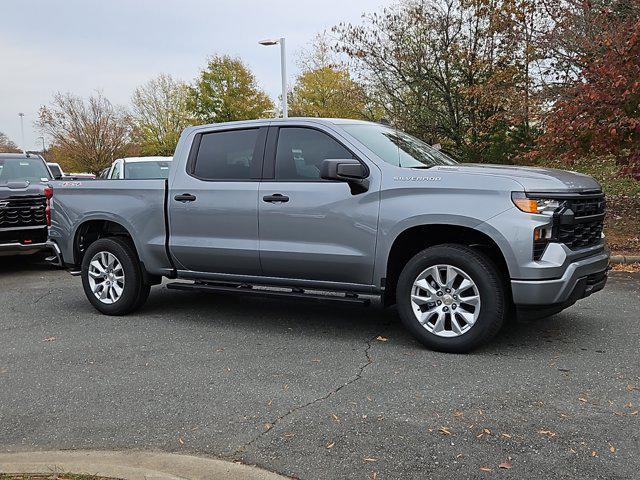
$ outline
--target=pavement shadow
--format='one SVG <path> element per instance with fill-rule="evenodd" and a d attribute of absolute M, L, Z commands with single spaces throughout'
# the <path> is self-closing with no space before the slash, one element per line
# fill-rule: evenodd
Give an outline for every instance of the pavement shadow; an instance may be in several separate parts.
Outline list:
<path fill-rule="evenodd" d="M 50 254 L 46 253 L 37 253 L 30 255 L 4 256 L 0 256 L 0 276 L 5 276 L 27 271 L 50 271 L 59 269 L 44 260 Z"/>

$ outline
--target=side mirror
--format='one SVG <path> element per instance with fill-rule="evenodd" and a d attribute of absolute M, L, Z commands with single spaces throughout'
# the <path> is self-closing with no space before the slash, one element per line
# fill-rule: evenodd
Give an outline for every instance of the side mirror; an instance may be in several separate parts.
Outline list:
<path fill-rule="evenodd" d="M 355 159 L 327 159 L 322 162 L 321 167 L 320 175 L 322 179 L 343 181 L 348 182 L 356 181 L 365 179 L 367 176 L 367 172 L 365 166 Z"/>

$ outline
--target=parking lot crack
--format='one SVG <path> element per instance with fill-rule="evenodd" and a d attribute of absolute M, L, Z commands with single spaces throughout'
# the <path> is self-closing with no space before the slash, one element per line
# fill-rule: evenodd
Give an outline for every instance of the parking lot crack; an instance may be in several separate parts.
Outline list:
<path fill-rule="evenodd" d="M 359 365 L 355 373 L 344 383 L 329 391 L 325 394 L 301 405 L 296 406 L 292 408 L 285 413 L 277 417 L 267 424 L 267 428 L 259 434 L 233 451 L 229 456 L 234 457 L 243 453 L 257 441 L 268 433 L 289 416 L 297 412 L 314 405 L 322 402 L 335 395 L 343 389 L 359 381 L 363 376 L 366 369 L 374 362 L 370 352 L 374 342 L 381 334 L 377 334 L 366 340 L 366 346 L 364 350 L 365 361 Z"/>

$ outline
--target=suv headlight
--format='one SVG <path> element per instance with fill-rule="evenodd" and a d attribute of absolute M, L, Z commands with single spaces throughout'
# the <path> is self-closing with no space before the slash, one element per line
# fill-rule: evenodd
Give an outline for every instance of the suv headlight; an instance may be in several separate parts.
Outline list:
<path fill-rule="evenodd" d="M 538 214 L 542 214 L 550 216 L 557 210 L 560 205 L 559 201 L 556 199 L 542 198 L 529 198 L 524 192 L 512 192 L 512 200 L 518 209 L 527 213 Z"/>

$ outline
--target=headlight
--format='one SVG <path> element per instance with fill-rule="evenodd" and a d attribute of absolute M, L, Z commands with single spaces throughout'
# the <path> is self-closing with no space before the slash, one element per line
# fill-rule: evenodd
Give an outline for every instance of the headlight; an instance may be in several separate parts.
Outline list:
<path fill-rule="evenodd" d="M 529 198 L 522 192 L 512 192 L 512 200 L 518 209 L 527 213 L 538 214 L 542 214 L 551 216 L 560 205 L 559 201 L 555 199 L 535 198 Z"/>

